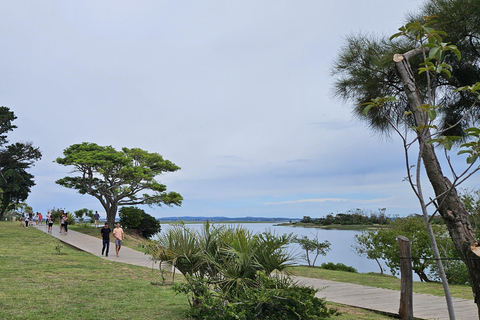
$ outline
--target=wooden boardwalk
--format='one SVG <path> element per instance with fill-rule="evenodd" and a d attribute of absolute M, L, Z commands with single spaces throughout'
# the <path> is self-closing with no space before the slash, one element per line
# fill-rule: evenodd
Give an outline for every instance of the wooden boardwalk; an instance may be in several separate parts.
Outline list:
<path fill-rule="evenodd" d="M 400 295 L 399 291 L 371 287 L 359 285 L 319 279 L 296 277 L 299 283 L 321 289 L 317 294 L 318 297 L 324 298 L 328 301 L 397 316 L 399 307 Z M 104 259 L 124 263 L 150 268 L 154 267 L 158 269 L 158 265 L 154 265 L 150 256 L 126 247 L 121 247 L 120 256 L 116 258 L 115 247 L 111 243 L 109 257 L 101 256 L 102 241 L 94 237 L 70 230 L 67 235 L 59 233 L 59 226 L 55 226 L 51 235 L 70 245 Z M 447 320 L 449 319 L 445 298 L 431 295 L 414 293 L 413 301 L 414 305 L 414 316 L 416 319 Z M 471 320 L 478 319 L 477 308 L 472 300 L 453 298 L 456 320 Z M 47 232 L 46 225 L 39 225 L 37 229 Z"/>

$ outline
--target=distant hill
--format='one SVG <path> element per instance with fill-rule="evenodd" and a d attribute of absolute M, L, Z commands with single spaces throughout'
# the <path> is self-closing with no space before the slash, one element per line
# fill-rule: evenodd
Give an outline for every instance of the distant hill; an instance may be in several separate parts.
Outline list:
<path fill-rule="evenodd" d="M 255 217 L 234 217 L 236 218 L 218 216 L 216 217 L 202 217 L 184 216 L 182 217 L 170 217 L 158 218 L 156 219 L 162 222 L 177 222 L 181 220 L 188 222 L 204 222 L 208 220 L 212 222 L 286 222 L 293 221 L 291 222 L 302 220 L 297 218 L 293 219 L 294 218 L 277 218 Z"/>

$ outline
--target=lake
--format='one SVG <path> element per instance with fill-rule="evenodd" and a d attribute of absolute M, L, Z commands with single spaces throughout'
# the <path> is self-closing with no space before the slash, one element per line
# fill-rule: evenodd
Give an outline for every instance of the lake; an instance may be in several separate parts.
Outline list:
<path fill-rule="evenodd" d="M 317 228 L 311 228 L 284 226 L 276 226 L 272 223 L 239 223 L 237 225 L 243 226 L 251 230 L 256 233 L 261 233 L 268 230 L 278 235 L 293 233 L 296 235 L 307 236 L 311 239 L 315 238 L 317 233 L 319 241 L 323 241 L 328 240 L 331 244 L 331 249 L 326 256 L 318 256 L 315 266 L 319 266 L 324 262 L 342 263 L 348 266 L 354 267 L 357 271 L 362 273 L 375 272 L 381 272 L 375 261 L 362 257 L 355 253 L 352 247 L 354 243 L 354 235 L 362 233 L 361 231 L 349 230 L 328 230 Z M 298 244 L 294 243 L 289 245 L 288 249 L 293 251 L 297 257 L 295 263 L 303 265 L 308 264 L 305 260 L 301 258 L 302 250 Z M 204 224 L 187 224 L 186 226 L 195 230 L 200 230 Z M 162 231 L 168 230 L 170 224 L 162 224 Z M 222 225 L 220 222 L 214 225 Z M 384 273 L 389 273 L 387 269 Z"/>

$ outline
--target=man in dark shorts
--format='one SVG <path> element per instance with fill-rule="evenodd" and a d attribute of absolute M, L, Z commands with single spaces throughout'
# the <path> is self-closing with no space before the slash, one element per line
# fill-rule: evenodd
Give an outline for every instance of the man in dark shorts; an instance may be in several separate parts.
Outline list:
<path fill-rule="evenodd" d="M 109 250 L 109 246 L 110 240 L 109 236 L 111 232 L 111 230 L 108 226 L 108 224 L 106 221 L 105 224 L 103 228 L 101 230 L 102 240 L 103 238 L 102 256 L 104 253 L 106 248 L 106 256 L 108 257 Z"/>
<path fill-rule="evenodd" d="M 53 215 L 52 217 L 49 213 L 47 220 L 48 226 L 48 230 L 47 228 L 48 233 L 52 233 L 53 223 Z"/>

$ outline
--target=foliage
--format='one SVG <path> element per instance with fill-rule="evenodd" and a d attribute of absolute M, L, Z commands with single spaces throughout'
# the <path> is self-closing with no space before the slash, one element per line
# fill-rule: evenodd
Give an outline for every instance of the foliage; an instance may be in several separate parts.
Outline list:
<path fill-rule="evenodd" d="M 128 229 L 134 229 L 138 231 L 143 237 L 147 239 L 161 231 L 161 226 L 159 221 L 147 213 L 143 210 L 136 207 L 122 207 L 119 211 L 120 221 L 121 225 Z"/>
<path fill-rule="evenodd" d="M 6 107 L 0 107 L 0 220 L 3 220 L 4 213 L 14 209 L 16 204 L 26 200 L 30 192 L 31 187 L 35 185 L 32 174 L 26 171 L 33 166 L 34 162 L 39 160 L 42 155 L 39 149 L 33 146 L 31 142 L 21 143 L 15 143 L 8 145 L 6 133 L 16 128 L 12 123 L 16 118 L 13 111 Z"/>
<path fill-rule="evenodd" d="M 54 222 L 58 222 L 59 223 L 61 219 L 61 217 L 63 210 L 59 209 L 58 209 L 54 207 L 50 210 L 49 210 Z"/>
<path fill-rule="evenodd" d="M 90 218 L 90 222 L 93 222 L 93 214 L 94 216 L 93 210 L 87 209 L 88 208 L 84 208 L 74 211 L 74 213 L 75 217 L 81 221 L 85 220 L 84 219 L 84 217 L 88 217 Z"/>
<path fill-rule="evenodd" d="M 61 250 L 63 247 L 62 243 L 59 241 L 58 240 L 55 244 L 55 248 L 56 254 L 60 255 L 61 254 Z"/>
<path fill-rule="evenodd" d="M 348 211 L 347 213 L 341 213 L 335 214 L 331 213 L 327 215 L 323 218 L 315 218 L 313 219 L 309 216 L 304 216 L 302 220 L 298 221 L 301 223 L 310 223 L 312 224 L 326 226 L 334 224 L 339 225 L 366 225 L 379 224 L 381 225 L 388 224 L 390 220 L 385 214 L 386 208 L 382 208 L 378 209 L 378 212 L 366 212 L 361 209 L 357 208 Z"/>
<path fill-rule="evenodd" d="M 476 238 L 479 239 L 480 237 L 480 189 L 475 189 L 473 190 L 463 190 L 460 196 L 461 200 L 469 214 L 469 218 L 476 235 Z"/>
<path fill-rule="evenodd" d="M 400 267 L 400 261 L 397 242 L 397 236 L 401 235 L 406 237 L 411 241 L 412 261 L 414 271 L 422 281 L 430 281 L 439 277 L 432 251 L 425 223 L 421 217 L 413 215 L 408 217 L 400 218 L 395 219 L 387 228 L 375 230 L 364 231 L 362 234 L 354 236 L 355 244 L 352 246 L 357 253 L 368 256 L 367 258 L 376 260 L 383 259 L 393 275 L 398 274 Z M 448 258 L 458 258 L 458 254 L 454 248 L 452 240 L 449 238 L 444 225 L 434 225 L 433 230 L 440 248 L 444 256 Z M 452 283 L 457 283 L 454 277 L 458 278 L 458 274 L 454 270 L 459 264 L 446 261 L 445 268 L 447 271 L 447 279 Z M 431 267 L 432 273 L 427 274 Z M 450 279 L 449 272 L 452 276 Z"/>
<path fill-rule="evenodd" d="M 320 269 L 321 268 L 329 270 L 336 270 L 341 271 L 354 273 L 358 273 L 358 272 L 355 267 L 349 266 L 348 266 L 342 263 L 338 263 L 334 264 L 333 262 L 329 262 L 327 263 L 323 263 L 320 265 Z"/>
<path fill-rule="evenodd" d="M 320 242 L 318 238 L 318 232 L 314 239 L 310 239 L 306 236 L 298 237 L 298 236 L 292 241 L 299 244 L 305 252 L 303 256 L 307 262 L 309 266 L 315 266 L 316 261 L 319 255 L 326 256 L 327 252 L 331 250 L 330 246 L 330 242 L 326 239 L 324 242 Z"/>
<path fill-rule="evenodd" d="M 136 148 L 131 149 L 123 148 L 120 152 L 109 146 L 100 146 L 94 143 L 85 143 L 71 145 L 63 151 L 64 157 L 55 159 L 58 164 L 73 167 L 73 172 L 79 176 L 68 176 L 56 181 L 59 185 L 76 190 L 81 194 L 88 194 L 98 199 L 106 211 L 108 224 L 112 227 L 114 223 L 118 207 L 128 205 L 181 205 L 183 198 L 177 192 L 167 192 L 166 186 L 156 181 L 155 177 L 161 174 L 181 169 L 170 161 L 165 159 L 157 153 L 152 153 Z"/>
<path fill-rule="evenodd" d="M 280 296 L 285 295 L 284 305 L 278 315 L 282 319 L 286 319 L 293 314 L 288 310 L 287 300 L 292 304 L 292 310 L 294 302 L 289 300 L 288 295 L 295 293 L 276 292 L 268 286 L 274 281 L 277 286 L 283 281 L 289 281 L 288 274 L 274 280 L 259 274 L 273 275 L 277 271 L 285 271 L 294 259 L 290 252 L 286 252 L 286 247 L 293 239 L 293 234 L 277 236 L 269 231 L 256 234 L 241 226 L 235 225 L 214 226 L 207 221 L 201 231 L 191 230 L 182 223 L 173 225 L 159 236 L 158 242 L 151 242 L 146 251 L 154 256 L 158 261 L 170 261 L 185 277 L 187 282 L 176 289 L 180 292 L 188 293 L 191 307 L 190 316 L 201 318 L 207 317 L 212 319 L 216 316 L 222 319 L 236 318 L 253 319 L 269 319 L 264 312 L 276 313 L 269 308 L 277 308 L 283 298 L 272 298 L 271 293 Z M 312 292 L 310 298 L 302 297 L 300 304 L 316 303 Z M 308 319 L 310 311 L 301 311 L 300 306 L 295 306 L 298 312 L 304 312 L 303 316 Z M 299 293 L 303 289 L 297 289 L 297 295 L 308 293 Z M 270 302 L 262 301 L 268 298 Z"/>
<path fill-rule="evenodd" d="M 5 217 L 9 220 L 13 220 L 13 218 L 20 219 L 22 215 L 26 214 L 33 213 L 33 208 L 26 203 L 25 202 L 21 202 L 19 203 L 14 205 L 14 207 L 5 213 Z"/>
<path fill-rule="evenodd" d="M 383 254 L 382 248 L 379 244 L 379 240 L 377 238 L 377 233 L 374 231 L 366 231 L 359 234 L 354 235 L 354 245 L 351 245 L 355 252 L 361 256 L 366 256 L 368 259 L 375 260 L 380 269 L 380 273 L 383 275 L 384 270 L 380 262 L 382 258 Z"/>
<path fill-rule="evenodd" d="M 231 298 L 227 300 L 223 296 L 216 294 L 212 287 L 203 279 L 194 279 L 186 282 L 188 284 L 181 284 L 176 286 L 176 291 L 185 293 L 191 295 L 200 291 L 204 292 L 199 303 L 196 308 L 192 307 L 189 311 L 188 315 L 195 319 L 242 319 L 246 320 L 251 319 L 323 319 L 337 314 L 336 310 L 327 308 L 325 300 L 315 297 L 315 294 L 318 290 L 308 287 L 300 286 L 292 281 L 290 278 L 273 277 L 268 277 L 263 273 L 259 273 L 256 277 L 257 286 L 245 289 L 240 296 Z"/>
<path fill-rule="evenodd" d="M 76 224 L 75 215 L 70 212 L 65 213 L 67 214 L 67 219 L 68 225 L 74 225 Z"/>

